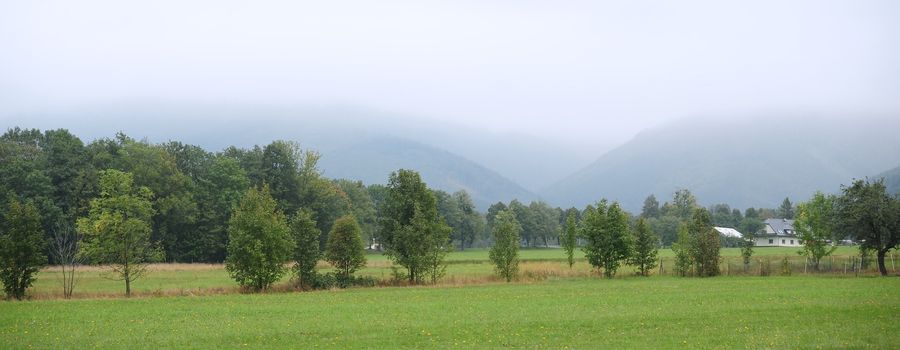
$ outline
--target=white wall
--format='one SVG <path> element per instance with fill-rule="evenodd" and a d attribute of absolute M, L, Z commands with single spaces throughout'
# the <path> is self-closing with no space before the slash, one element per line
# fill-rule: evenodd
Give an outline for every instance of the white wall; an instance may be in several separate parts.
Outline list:
<path fill-rule="evenodd" d="M 796 237 L 757 237 L 755 244 L 757 246 L 780 246 L 797 247 L 801 246 L 799 239 Z M 769 240 L 772 240 L 772 243 L 769 243 Z"/>

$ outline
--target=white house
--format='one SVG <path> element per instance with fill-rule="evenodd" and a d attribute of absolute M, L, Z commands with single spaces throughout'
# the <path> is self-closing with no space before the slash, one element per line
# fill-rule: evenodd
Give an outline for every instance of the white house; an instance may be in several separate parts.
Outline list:
<path fill-rule="evenodd" d="M 765 222 L 765 232 L 760 232 L 755 235 L 755 246 L 779 246 L 796 247 L 801 246 L 801 242 L 795 231 L 793 226 L 794 220 L 786 219 L 767 219 Z"/>

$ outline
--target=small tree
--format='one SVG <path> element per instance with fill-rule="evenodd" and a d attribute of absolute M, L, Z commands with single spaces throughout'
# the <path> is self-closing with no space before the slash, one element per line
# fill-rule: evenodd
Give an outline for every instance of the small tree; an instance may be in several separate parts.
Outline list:
<path fill-rule="evenodd" d="M 146 274 L 149 263 L 163 260 L 161 250 L 150 242 L 151 230 L 151 219 L 154 212 L 151 201 L 153 193 L 146 187 L 133 187 L 133 174 L 111 169 L 100 172 L 100 183 L 101 195 L 91 201 L 88 216 L 79 219 L 77 224 L 79 231 L 85 234 L 84 250 L 93 262 L 111 265 L 113 279 L 125 281 L 125 296 L 131 296 L 131 283 Z"/>
<path fill-rule="evenodd" d="M 294 269 L 297 279 L 297 285 L 301 288 L 310 288 L 314 287 L 317 279 L 316 266 L 321 256 L 319 249 L 319 238 L 321 233 L 309 210 L 300 210 L 290 219 L 290 227 L 295 241 L 294 258 Z"/>
<path fill-rule="evenodd" d="M 797 219 L 793 225 L 796 230 L 803 245 L 803 249 L 797 253 L 807 257 L 812 264 L 815 270 L 818 271 L 821 259 L 833 253 L 838 247 L 829 244 L 828 240 L 832 238 L 832 234 L 834 203 L 834 197 L 817 192 L 809 202 L 798 205 L 797 212 Z"/>
<path fill-rule="evenodd" d="M 635 227 L 635 233 L 634 248 L 628 263 L 638 266 L 639 274 L 643 276 L 648 276 L 650 271 L 657 266 L 657 259 L 659 238 L 652 230 L 644 218 L 640 218 Z"/>
<path fill-rule="evenodd" d="M 570 268 L 571 269 L 574 263 L 574 252 L 576 247 L 577 241 L 577 233 L 575 213 L 569 213 L 566 219 L 565 231 L 561 239 L 562 245 L 566 253 L 567 257 L 567 261 Z"/>
<path fill-rule="evenodd" d="M 706 277 L 720 274 L 719 266 L 720 248 L 721 245 L 718 231 L 713 229 L 709 212 L 704 208 L 696 208 L 693 213 L 691 222 L 689 226 L 689 231 L 691 238 L 690 248 L 691 254 L 691 258 L 697 269 L 697 275 Z"/>
<path fill-rule="evenodd" d="M 77 279 L 76 268 L 85 261 L 85 256 L 81 253 L 82 247 L 82 236 L 75 231 L 69 225 L 61 224 L 52 233 L 50 251 L 54 259 L 59 263 L 61 270 L 61 276 L 64 294 L 64 298 L 68 299 L 72 296 Z"/>
<path fill-rule="evenodd" d="M 228 232 L 229 240 L 227 248 L 226 269 L 234 280 L 238 282 L 242 287 L 260 291 L 267 288 L 282 277 L 286 271 L 284 264 L 290 259 L 295 246 L 294 241 L 284 215 L 277 207 L 276 203 L 269 193 L 268 186 L 264 185 L 261 189 L 253 188 L 248 190 L 233 213 L 229 223 Z"/>
<path fill-rule="evenodd" d="M 503 210 L 494 218 L 493 233 L 494 244 L 490 250 L 489 257 L 494 264 L 497 273 L 509 282 L 517 275 L 518 269 L 518 255 L 520 243 L 520 237 L 521 227 L 510 210 Z"/>
<path fill-rule="evenodd" d="M 325 260 L 327 261 L 338 270 L 338 275 L 343 284 L 347 285 L 351 279 L 354 272 L 361 267 L 365 266 L 366 262 L 364 246 L 361 236 L 361 229 L 354 217 L 349 215 L 337 219 L 334 224 L 328 238 L 325 254 Z"/>
<path fill-rule="evenodd" d="M 683 277 L 687 276 L 690 271 L 693 264 L 691 253 L 692 248 L 691 247 L 692 242 L 689 230 L 687 224 L 680 224 L 678 228 L 677 241 L 671 246 L 675 256 L 675 262 L 674 266 L 676 273 Z"/>
<path fill-rule="evenodd" d="M 753 232 L 748 231 L 743 233 L 740 242 L 740 246 L 741 256 L 743 260 L 744 271 L 748 271 L 753 252 L 753 248 L 755 245 L 755 236 Z"/>
<path fill-rule="evenodd" d="M 613 277 L 619 267 L 630 255 L 632 242 L 628 228 L 628 217 L 621 209 L 619 204 L 615 202 L 607 208 L 605 200 L 599 202 L 597 208 L 589 207 L 585 211 L 585 219 L 582 229 L 582 235 L 587 242 L 583 249 L 588 260 L 596 269 L 601 270 L 607 278 Z"/>
<path fill-rule="evenodd" d="M 34 280 L 34 275 L 48 262 L 44 253 L 45 242 L 43 230 L 41 226 L 41 218 L 36 207 L 30 202 L 24 204 L 15 199 L 11 199 L 4 217 L 2 230 L 0 230 L 0 281 L 2 281 L 7 298 L 23 299 L 27 288 L 31 286 Z"/>

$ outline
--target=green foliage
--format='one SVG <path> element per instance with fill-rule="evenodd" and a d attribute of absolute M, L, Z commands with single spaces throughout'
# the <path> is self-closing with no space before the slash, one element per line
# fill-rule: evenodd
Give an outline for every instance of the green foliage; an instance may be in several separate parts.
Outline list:
<path fill-rule="evenodd" d="M 368 188 L 360 181 L 355 181 L 340 179 L 332 181 L 337 187 L 346 197 L 349 202 L 349 212 L 355 217 L 361 228 L 363 240 L 368 245 L 372 244 L 377 231 L 377 210 Z"/>
<path fill-rule="evenodd" d="M 311 288 L 315 287 L 317 279 L 316 266 L 321 256 L 319 248 L 319 238 L 321 233 L 317 227 L 310 211 L 300 209 L 290 220 L 290 227 L 295 243 L 295 248 L 293 254 L 294 265 L 293 267 L 297 280 L 297 285 L 302 288 Z"/>
<path fill-rule="evenodd" d="M 651 194 L 645 200 L 643 206 L 642 211 L 640 216 L 644 218 L 658 218 L 660 215 L 660 208 L 659 203 L 655 196 Z"/>
<path fill-rule="evenodd" d="M 365 255 L 365 251 L 361 237 L 361 229 L 353 216 L 348 215 L 340 218 L 335 222 L 329 235 L 325 253 L 325 260 L 327 261 L 338 270 L 338 276 L 342 279 L 349 280 L 354 272 L 361 267 L 365 266 L 366 260 Z"/>
<path fill-rule="evenodd" d="M 778 218 L 789 219 L 794 219 L 795 214 L 794 207 L 790 200 L 786 197 L 781 204 L 777 210 L 776 214 Z"/>
<path fill-rule="evenodd" d="M 386 195 L 379 209 L 379 223 L 378 240 L 385 250 L 385 254 L 395 263 L 406 268 L 409 283 L 422 283 L 426 274 L 430 274 L 432 280 L 436 280 L 443 264 L 443 259 L 450 246 L 448 227 L 443 223 L 438 214 L 435 197 L 415 171 L 401 169 L 391 174 Z"/>
<path fill-rule="evenodd" d="M 755 235 L 749 231 L 744 231 L 739 245 L 742 259 L 744 266 L 745 272 L 749 267 L 753 253 L 753 248 L 755 245 Z"/>
<path fill-rule="evenodd" d="M 31 203 L 22 203 L 15 199 L 11 199 L 3 216 L 0 228 L 0 281 L 3 285 L 7 298 L 24 299 L 26 290 L 33 284 L 35 275 L 48 261 L 44 253 L 45 244 L 44 235 L 40 220 L 41 218 L 36 207 Z"/>
<path fill-rule="evenodd" d="M 268 187 L 264 185 L 261 189 L 253 188 L 248 190 L 233 213 L 229 222 L 228 233 L 229 240 L 227 248 L 226 269 L 232 278 L 243 287 L 259 291 L 267 288 L 282 277 L 286 271 L 284 264 L 291 258 L 295 245 L 290 228 L 283 213 L 278 209 L 275 201 L 269 193 Z"/>
<path fill-rule="evenodd" d="M 587 241 L 583 249 L 588 260 L 595 269 L 602 270 L 607 279 L 613 277 L 620 266 L 630 255 L 632 243 L 628 225 L 628 218 L 624 211 L 620 208 L 619 204 L 615 202 L 607 208 L 606 200 L 599 202 L 597 208 L 588 207 L 585 211 L 581 236 Z"/>
<path fill-rule="evenodd" d="M 885 257 L 888 251 L 897 248 L 900 243 L 900 199 L 889 195 L 882 180 L 871 182 L 867 180 L 856 180 L 849 186 L 842 186 L 842 195 L 837 198 L 835 202 L 837 214 L 837 231 L 849 235 L 861 243 L 861 247 L 875 251 L 881 275 L 887 275 L 887 269 L 885 265 Z"/>
<path fill-rule="evenodd" d="M 709 213 L 705 208 L 698 208 L 694 210 L 691 222 L 688 227 L 691 237 L 690 244 L 691 260 L 695 263 L 697 275 L 703 277 L 717 276 L 720 272 L 719 267 L 719 261 L 721 244 L 718 231 L 713 229 Z"/>
<path fill-rule="evenodd" d="M 133 174 L 110 169 L 100 172 L 100 196 L 91 201 L 88 216 L 78 219 L 78 230 L 85 234 L 84 252 L 94 263 L 111 264 L 113 277 L 125 281 L 126 297 L 131 295 L 131 283 L 146 273 L 147 264 L 162 260 L 162 251 L 150 241 L 151 229 L 151 222 L 154 212 L 151 201 L 153 197 L 152 191 L 146 187 L 134 187 Z"/>
<path fill-rule="evenodd" d="M 683 277 L 687 276 L 692 271 L 693 262 L 691 252 L 692 241 L 690 231 L 687 224 L 681 224 L 678 228 L 677 240 L 672 246 L 672 250 L 675 256 L 675 264 L 674 269 L 677 274 Z"/>
<path fill-rule="evenodd" d="M 567 216 L 566 221 L 565 229 L 561 238 L 562 247 L 566 253 L 567 258 L 567 262 L 570 268 L 571 269 L 574 264 L 574 254 L 577 243 L 577 234 L 576 217 L 575 213 L 570 212 Z"/>
<path fill-rule="evenodd" d="M 508 210 L 498 213 L 494 220 L 493 236 L 494 244 L 491 249 L 489 255 L 490 260 L 494 263 L 497 274 L 508 282 L 515 278 L 518 272 L 520 237 L 521 228 L 514 215 L 511 211 Z"/>
<path fill-rule="evenodd" d="M 650 271 L 657 266 L 657 261 L 659 238 L 652 230 L 648 223 L 644 218 L 639 218 L 635 227 L 634 248 L 629 259 L 629 264 L 637 266 L 641 276 L 648 276 Z"/>
<path fill-rule="evenodd" d="M 831 195 L 826 195 L 817 191 L 809 202 L 799 204 L 797 210 L 797 218 L 793 226 L 797 233 L 803 245 L 803 249 L 798 253 L 807 257 L 818 272 L 821 259 L 833 253 L 838 248 L 827 241 L 833 238 L 834 212 L 834 205 L 835 197 Z"/>

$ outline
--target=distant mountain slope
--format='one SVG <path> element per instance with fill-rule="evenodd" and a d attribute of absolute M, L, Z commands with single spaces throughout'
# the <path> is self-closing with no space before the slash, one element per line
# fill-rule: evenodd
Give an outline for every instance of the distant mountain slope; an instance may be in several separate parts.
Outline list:
<path fill-rule="evenodd" d="M 402 168 L 415 170 L 419 172 L 429 187 L 451 192 L 463 189 L 469 193 L 479 210 L 486 210 L 489 205 L 498 201 L 508 201 L 512 199 L 529 200 L 536 198 L 534 194 L 487 168 L 457 155 L 440 149 L 404 139 L 382 137 L 365 140 L 340 149 L 335 149 L 323 155 L 320 161 L 320 167 L 327 177 L 356 179 L 368 184 L 377 183 L 385 184 L 391 172 Z"/>
<path fill-rule="evenodd" d="M 876 179 L 883 178 L 886 186 L 889 193 L 900 195 L 900 166 L 892 169 L 875 176 Z"/>
<path fill-rule="evenodd" d="M 895 136 L 900 127 L 900 119 L 871 119 L 867 121 L 843 121 L 793 118 L 788 121 L 775 120 L 748 122 L 718 122 L 701 119 L 691 119 L 643 132 L 626 144 L 607 153 L 587 167 L 539 192 L 553 204 L 582 206 L 603 198 L 620 201 L 627 210 L 639 211 L 644 198 L 652 192 L 662 201 L 669 200 L 673 192 L 680 188 L 690 189 L 703 204 L 724 203 L 741 208 L 752 206 L 776 207 L 785 196 L 795 201 L 806 200 L 816 189 L 828 192 L 836 191 L 840 184 L 875 173 L 900 162 L 900 139 Z"/>

